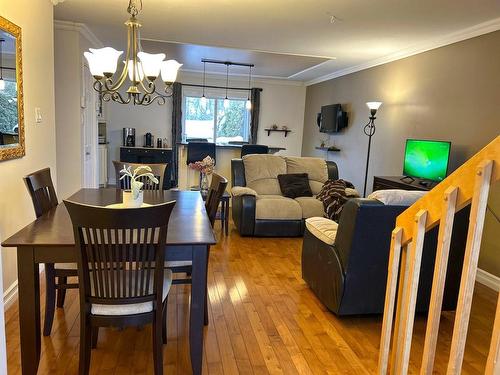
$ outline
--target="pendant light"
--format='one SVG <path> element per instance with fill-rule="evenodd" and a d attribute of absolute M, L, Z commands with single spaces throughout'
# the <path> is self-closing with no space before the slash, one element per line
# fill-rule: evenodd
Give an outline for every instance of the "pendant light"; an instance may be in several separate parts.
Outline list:
<path fill-rule="evenodd" d="M 228 92 L 228 80 L 229 64 L 226 64 L 226 93 L 224 101 L 224 108 L 228 108 L 229 106 L 229 100 L 227 96 Z"/>
<path fill-rule="evenodd" d="M 205 78 L 206 72 L 206 62 L 203 62 L 203 93 L 201 99 L 201 105 L 206 109 L 207 99 L 205 95 L 205 91 L 206 77 Z"/>
<path fill-rule="evenodd" d="M 5 81 L 3 78 L 3 70 L 2 49 L 2 45 L 5 41 L 5 39 L 0 39 L 0 91 L 3 91 L 5 88 Z"/>
<path fill-rule="evenodd" d="M 252 106 L 252 104 L 250 99 L 250 95 L 251 91 L 250 92 L 251 86 L 251 71 L 252 67 L 250 65 L 249 69 L 249 73 L 248 90 L 248 94 L 246 104 L 246 108 L 247 110 L 251 110 Z"/>

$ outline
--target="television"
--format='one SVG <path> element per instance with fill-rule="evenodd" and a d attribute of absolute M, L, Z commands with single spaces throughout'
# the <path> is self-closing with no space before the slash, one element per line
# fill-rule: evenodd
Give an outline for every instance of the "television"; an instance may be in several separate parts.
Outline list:
<path fill-rule="evenodd" d="M 447 141 L 425 140 L 407 139 L 406 143 L 404 160 L 403 175 L 410 177 L 419 178 L 434 181 L 441 181 L 446 177 L 448 166 L 451 143 Z"/>
<path fill-rule="evenodd" d="M 323 133 L 336 133 L 340 132 L 343 128 L 347 127 L 348 122 L 347 113 L 343 111 L 340 104 L 331 104 L 333 105 L 321 106 L 321 113 L 318 113 L 317 118 L 317 123 L 319 127 L 319 131 Z"/>

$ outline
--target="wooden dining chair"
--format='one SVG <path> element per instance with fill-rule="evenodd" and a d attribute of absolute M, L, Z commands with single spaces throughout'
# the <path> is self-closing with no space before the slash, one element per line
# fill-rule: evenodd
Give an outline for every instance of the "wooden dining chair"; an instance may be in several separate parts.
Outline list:
<path fill-rule="evenodd" d="M 68 284 L 67 277 L 77 277 L 78 275 L 76 263 L 57 263 L 55 264 L 45 264 L 46 292 L 45 297 L 46 299 L 43 332 L 43 336 L 49 336 L 51 332 L 55 312 L 56 300 L 56 290 L 57 292 L 57 307 L 63 308 L 65 300 L 66 289 L 78 288 L 78 283 L 72 283 Z M 58 205 L 58 200 L 51 177 L 50 168 L 45 168 L 27 175 L 24 180 L 33 203 L 36 217 L 38 218 Z"/>
<path fill-rule="evenodd" d="M 120 180 L 121 176 L 120 171 L 125 167 L 131 166 L 133 170 L 141 166 L 149 166 L 152 170 L 153 175 L 158 179 L 159 183 L 157 184 L 152 183 L 149 178 L 143 178 L 139 177 L 139 181 L 144 182 L 143 190 L 163 190 L 163 187 L 165 171 L 167 167 L 167 163 L 132 163 L 117 161 L 112 161 L 115 169 L 116 183 L 117 187 L 125 190 L 131 188 L 130 183 L 130 179 L 128 176 Z"/>
<path fill-rule="evenodd" d="M 169 220 L 175 201 L 142 208 L 116 209 L 84 205 L 68 201 L 64 201 L 72 221 L 77 252 L 77 260 L 80 283 L 80 338 L 79 371 L 80 375 L 88 375 L 90 367 L 91 348 L 96 346 L 99 327 L 110 326 L 142 326 L 152 322 L 153 355 L 154 373 L 159 375 L 163 373 L 162 343 L 166 343 L 166 321 L 167 299 L 172 282 L 172 272 L 162 266 L 155 267 L 164 264 L 166 240 Z"/>
<path fill-rule="evenodd" d="M 227 179 L 215 173 L 212 174 L 212 179 L 209 190 L 205 199 L 205 206 L 212 228 L 215 222 L 217 213 L 221 198 L 225 191 L 228 183 Z M 173 273 L 185 273 L 190 276 L 192 272 L 192 261 L 174 261 L 165 263 L 167 268 L 171 269 Z M 191 278 L 187 277 L 185 278 L 178 278 L 173 280 L 173 284 L 191 284 Z M 208 323 L 208 317 L 207 300 L 208 296 L 206 294 L 205 303 L 205 316 L 204 320 L 206 326 Z M 207 266 L 208 268 L 208 261 Z"/>

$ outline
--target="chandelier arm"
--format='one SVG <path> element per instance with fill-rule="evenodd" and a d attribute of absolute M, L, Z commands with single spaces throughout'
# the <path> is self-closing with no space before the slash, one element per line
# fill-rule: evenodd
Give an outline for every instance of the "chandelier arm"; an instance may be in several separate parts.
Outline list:
<path fill-rule="evenodd" d="M 144 84 L 144 80 L 140 82 L 141 87 L 142 87 L 146 94 L 152 94 L 156 92 L 156 88 L 154 82 L 149 80 L 147 77 L 145 80 L 147 83 L 147 88 Z"/>
<path fill-rule="evenodd" d="M 130 49 L 131 39 L 130 37 L 132 25 L 127 23 L 127 50 L 125 59 L 125 63 L 121 73 L 116 83 L 114 84 L 113 84 L 111 79 L 106 79 L 106 83 L 105 85 L 107 90 L 110 91 L 116 91 L 122 86 L 125 81 L 127 77 L 128 71 L 128 62 L 130 58 Z"/>

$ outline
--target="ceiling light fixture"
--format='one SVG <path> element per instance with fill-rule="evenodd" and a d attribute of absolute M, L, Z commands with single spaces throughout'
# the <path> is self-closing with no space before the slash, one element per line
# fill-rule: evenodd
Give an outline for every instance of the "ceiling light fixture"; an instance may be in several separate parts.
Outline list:
<path fill-rule="evenodd" d="M 252 68 L 250 65 L 249 69 L 249 73 L 248 90 L 249 90 L 248 92 L 246 104 L 246 108 L 247 110 L 251 110 L 252 106 L 251 99 L 250 101 L 251 85 L 251 74 Z"/>
<path fill-rule="evenodd" d="M 207 101 L 207 99 L 205 95 L 206 74 L 206 62 L 203 62 L 203 93 L 201 99 L 201 103 L 203 107 L 206 107 Z"/>
<path fill-rule="evenodd" d="M 90 48 L 84 55 L 87 60 L 91 73 L 95 79 L 94 88 L 100 95 L 104 101 L 113 101 L 121 104 L 148 105 L 156 101 L 160 104 L 165 104 L 167 98 L 172 96 L 172 86 L 177 77 L 178 70 L 183 65 L 174 60 L 164 61 L 166 55 L 162 53 L 158 54 L 150 54 L 142 51 L 139 30 L 141 26 L 136 17 L 142 9 L 142 0 L 129 0 L 127 11 L 131 16 L 125 23 L 127 27 L 127 49 L 124 64 L 121 72 L 115 80 L 114 76 L 117 69 L 118 60 L 123 53 L 110 47 L 95 49 Z M 165 85 L 163 94 L 157 91 L 155 80 L 160 76 Z M 130 82 L 125 96 L 120 90 L 124 86 L 127 76 Z"/>
<path fill-rule="evenodd" d="M 223 105 L 224 105 L 224 108 L 228 108 L 229 104 L 229 100 L 227 95 L 228 93 L 228 85 L 229 67 L 229 63 L 226 63 L 226 93 Z"/>
<path fill-rule="evenodd" d="M 3 91 L 5 88 L 5 81 L 3 78 L 3 63 L 2 56 L 3 58 L 2 51 L 2 46 L 5 41 L 5 39 L 0 39 L 0 91 Z"/>

